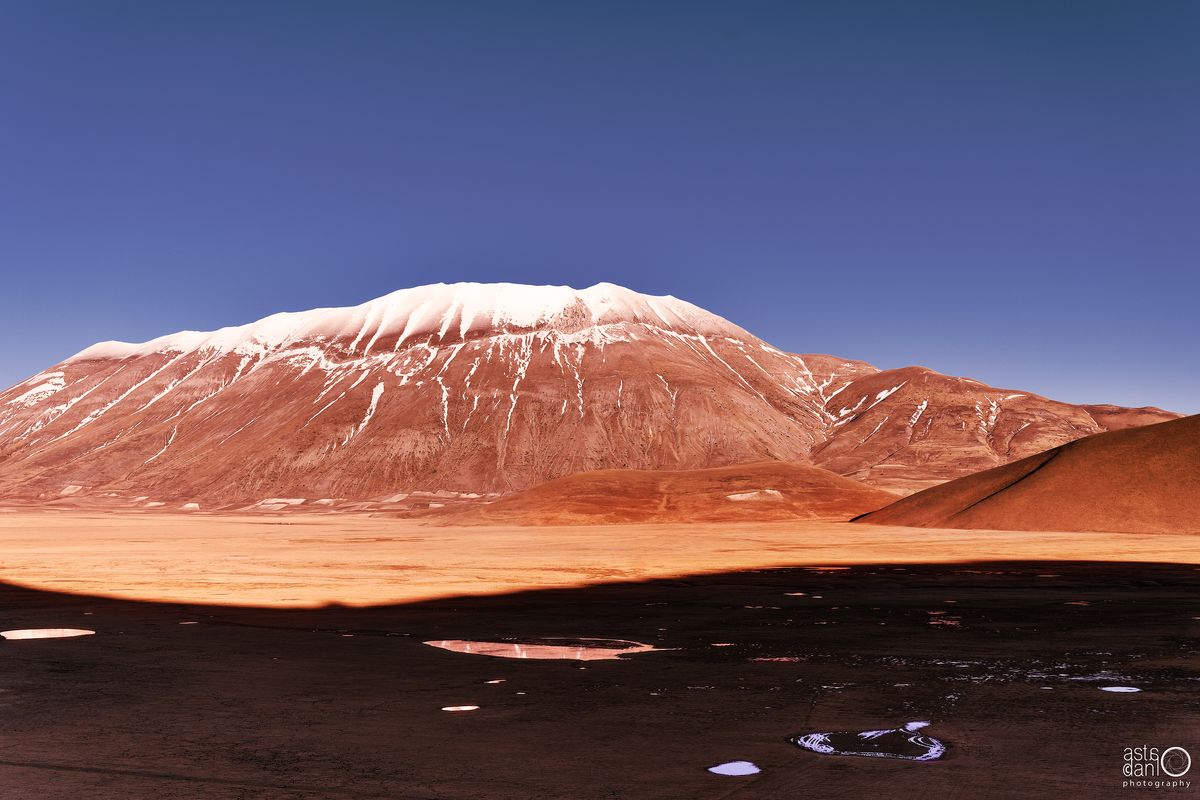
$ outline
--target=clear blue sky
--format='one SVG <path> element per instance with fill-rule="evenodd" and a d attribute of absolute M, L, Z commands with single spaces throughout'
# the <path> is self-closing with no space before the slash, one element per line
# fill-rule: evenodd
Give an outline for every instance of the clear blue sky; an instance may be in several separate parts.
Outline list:
<path fill-rule="evenodd" d="M 604 280 L 693 300 L 790 351 L 833 353 L 891 367 L 914 363 L 1067 400 L 1200 410 L 1200 276 L 1200 3 L 1189 0 L 778 2 L 685 0 L 344 2 L 0 0 L 0 385 L 13 383 L 99 339 L 143 340 L 166 332 L 242 323 L 276 311 L 352 304 L 404 287 L 443 279 L 585 285 Z"/>

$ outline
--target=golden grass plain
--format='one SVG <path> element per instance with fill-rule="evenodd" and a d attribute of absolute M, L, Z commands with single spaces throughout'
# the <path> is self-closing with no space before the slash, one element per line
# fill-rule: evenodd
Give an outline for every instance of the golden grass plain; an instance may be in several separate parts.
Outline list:
<path fill-rule="evenodd" d="M 359 606 L 674 577 L 697 574 L 796 566 L 1058 560 L 1200 564 L 1200 543 L 1187 534 L 973 531 L 854 525 L 842 522 L 642 524 L 554 527 L 448 527 L 415 521 L 351 515 L 243 516 L 99 513 L 14 510 L 0 514 L 0 581 L 37 589 L 149 601 L 282 607 L 310 607 L 333 603 Z"/>

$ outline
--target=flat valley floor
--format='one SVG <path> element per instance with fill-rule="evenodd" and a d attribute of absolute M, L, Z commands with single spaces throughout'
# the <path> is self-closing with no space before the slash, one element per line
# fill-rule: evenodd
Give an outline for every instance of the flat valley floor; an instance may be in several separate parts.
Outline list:
<path fill-rule="evenodd" d="M 1181 746 L 1200 758 L 1200 550 L 1192 536 L 937 531 L 828 523 L 547 528 L 449 528 L 391 519 L 341 516 L 222 517 L 12 511 L 0 516 L 0 629 L 86 628 L 96 635 L 65 639 L 0 640 L 0 798 L 860 798 L 873 795 L 938 798 L 1200 796 L 1200 766 L 1179 789 L 1122 788 L 1125 747 Z M 815 754 L 788 741 L 799 733 L 888 729 L 915 719 L 949 748 L 940 761 L 922 762 Z M 425 645 L 430 640 L 506 641 L 540 637 L 631 639 L 660 649 L 602 662 L 517 660 L 452 652 Z M 743 778 L 709 774 L 706 767 L 734 760 L 754 761 L 763 771 Z"/>

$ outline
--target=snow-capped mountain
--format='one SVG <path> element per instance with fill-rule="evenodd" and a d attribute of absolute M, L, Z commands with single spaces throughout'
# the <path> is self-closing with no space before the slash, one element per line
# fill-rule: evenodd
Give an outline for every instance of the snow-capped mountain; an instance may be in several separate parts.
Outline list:
<path fill-rule="evenodd" d="M 814 463 L 870 483 L 911 488 L 999 464 L 1102 430 L 1172 418 L 1168 412 L 1069 405 L 914 368 L 881 371 L 864 362 L 782 352 L 721 317 L 673 297 L 652 297 L 606 283 L 583 289 L 505 284 L 440 284 L 401 290 L 358 306 L 277 314 L 250 324 L 208 332 L 181 332 L 140 344 L 104 341 L 0 394 L 0 497 L 111 495 L 143 503 L 229 507 L 273 499 L 380 498 L 412 490 L 473 494 L 509 492 L 575 472 L 605 468 L 697 468 L 768 459 Z"/>

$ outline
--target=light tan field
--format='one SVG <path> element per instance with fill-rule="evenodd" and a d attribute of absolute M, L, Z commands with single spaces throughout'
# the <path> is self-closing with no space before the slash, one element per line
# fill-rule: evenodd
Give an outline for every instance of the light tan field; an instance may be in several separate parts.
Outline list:
<path fill-rule="evenodd" d="M 361 605 L 665 577 L 769 567 L 869 563 L 937 563 L 988 560 L 1071 560 L 1168 562 L 1200 565 L 1200 545 L 1194 536 L 1159 534 L 969 531 L 854 525 L 839 522 L 541 527 L 441 527 L 405 520 L 349 516 L 236 517 L 187 515 L 132 515 L 12 511 L 0 514 L 0 581 L 41 589 L 134 599 L 238 605 L 311 606 L 332 602 Z"/>

